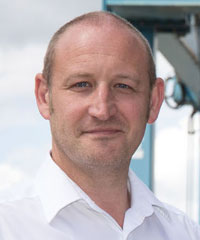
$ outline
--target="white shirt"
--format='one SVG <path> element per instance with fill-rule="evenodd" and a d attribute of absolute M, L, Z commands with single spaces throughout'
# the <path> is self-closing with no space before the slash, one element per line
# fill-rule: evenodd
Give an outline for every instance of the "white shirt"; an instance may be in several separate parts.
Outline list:
<path fill-rule="evenodd" d="M 200 240 L 200 226 L 195 224 L 179 211 L 165 205 L 155 198 L 151 191 L 138 179 L 130 169 L 129 178 L 131 198 L 131 208 L 126 211 L 123 230 L 114 219 L 101 209 L 72 181 L 66 175 L 50 158 L 40 170 L 38 174 L 32 191 L 17 200 L 7 201 L 0 204 L 0 240 L 96 240 L 158 240 Z"/>

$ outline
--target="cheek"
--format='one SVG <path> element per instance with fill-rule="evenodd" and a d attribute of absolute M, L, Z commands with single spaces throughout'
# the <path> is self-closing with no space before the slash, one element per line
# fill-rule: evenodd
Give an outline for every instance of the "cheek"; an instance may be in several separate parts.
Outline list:
<path fill-rule="evenodd" d="M 66 99 L 63 98 L 56 102 L 53 106 L 55 117 L 62 127 L 63 129 L 67 129 L 67 131 L 72 132 L 76 131 L 77 127 L 79 126 L 82 119 L 84 115 L 86 110 L 82 104 L 73 99 L 73 100 Z"/>
<path fill-rule="evenodd" d="M 148 119 L 149 111 L 149 101 L 148 101 L 144 99 L 137 99 L 139 100 L 128 101 L 128 100 L 125 102 L 120 104 L 119 108 L 121 113 L 122 113 L 127 120 L 131 123 L 135 122 L 136 125 L 136 122 L 140 123 L 144 122 L 146 123 Z"/>

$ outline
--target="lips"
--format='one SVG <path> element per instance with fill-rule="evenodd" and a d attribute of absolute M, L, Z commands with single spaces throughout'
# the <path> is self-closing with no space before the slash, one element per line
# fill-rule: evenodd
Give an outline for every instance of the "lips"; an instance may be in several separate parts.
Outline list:
<path fill-rule="evenodd" d="M 94 128 L 96 129 L 91 129 L 84 131 L 83 130 L 83 134 L 99 135 L 114 135 L 120 133 L 122 133 L 122 130 L 113 128 Z"/>

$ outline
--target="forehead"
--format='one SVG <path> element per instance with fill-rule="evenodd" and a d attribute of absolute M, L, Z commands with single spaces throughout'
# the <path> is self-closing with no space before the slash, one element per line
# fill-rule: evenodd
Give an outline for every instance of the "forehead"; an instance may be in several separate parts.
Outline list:
<path fill-rule="evenodd" d="M 127 28 L 120 27 L 115 24 L 105 24 L 101 26 L 89 25 L 78 24 L 78 25 L 71 27 L 64 33 L 60 37 L 55 47 L 55 54 L 54 65 L 56 66 L 60 65 L 64 63 L 69 64 L 70 61 L 74 62 L 74 59 L 81 56 L 92 55 L 92 53 L 95 57 L 99 55 L 104 56 L 108 56 L 108 55 L 116 57 L 123 62 L 132 63 L 139 66 L 140 65 L 143 70 L 147 72 L 148 66 L 148 59 L 145 46 L 142 40 L 134 32 Z"/>
<path fill-rule="evenodd" d="M 125 53 L 125 54 L 129 55 L 130 51 L 136 52 L 136 48 L 146 55 L 146 49 L 144 43 L 138 35 L 133 31 L 127 27 L 121 26 L 116 23 L 104 23 L 103 25 L 85 24 L 77 24 L 69 27 L 60 37 L 55 47 L 57 54 L 62 53 L 64 51 L 69 51 L 77 48 L 86 47 L 93 47 L 93 48 L 101 46 L 102 49 L 106 49 L 107 51 L 115 49 L 117 47 L 121 47 Z"/>

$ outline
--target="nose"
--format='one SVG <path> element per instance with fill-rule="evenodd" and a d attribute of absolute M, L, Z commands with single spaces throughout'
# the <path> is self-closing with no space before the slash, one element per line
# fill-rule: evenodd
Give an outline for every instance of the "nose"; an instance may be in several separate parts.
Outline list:
<path fill-rule="evenodd" d="M 106 86 L 101 86 L 97 87 L 93 93 L 93 94 L 88 111 L 89 115 L 98 119 L 102 121 L 106 121 L 107 120 L 111 117 L 115 115 L 117 111 L 116 104 L 114 100 L 114 97 L 111 90 Z"/>

